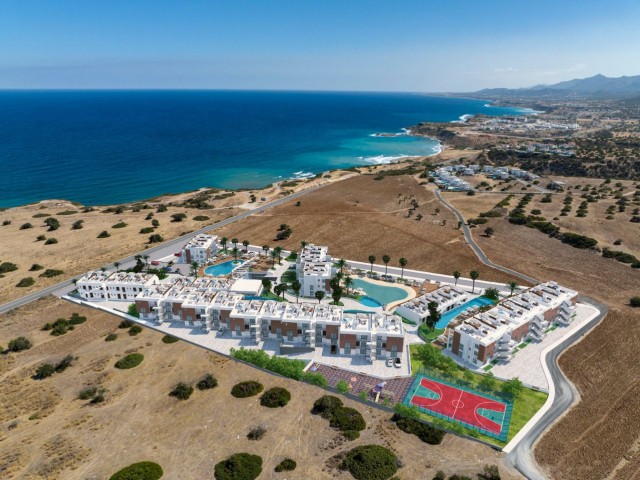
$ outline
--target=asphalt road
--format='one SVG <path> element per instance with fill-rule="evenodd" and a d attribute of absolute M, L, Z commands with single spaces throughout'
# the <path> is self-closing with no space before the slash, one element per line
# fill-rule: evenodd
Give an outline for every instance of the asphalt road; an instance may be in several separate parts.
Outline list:
<path fill-rule="evenodd" d="M 555 395 L 551 407 L 527 433 L 511 452 L 507 454 L 506 459 L 509 463 L 528 479 L 535 480 L 547 478 L 539 469 L 533 454 L 533 448 L 535 443 L 546 429 L 550 427 L 560 416 L 570 408 L 578 396 L 576 389 L 559 368 L 557 361 L 560 354 L 601 321 L 609 311 L 607 306 L 590 298 L 581 295 L 578 301 L 592 305 L 601 312 L 597 317 L 566 338 L 546 355 L 545 362 L 548 368 L 555 391 Z M 537 280 L 521 273 L 496 264 L 489 260 L 475 241 L 468 226 L 464 224 L 464 218 L 460 212 L 443 199 L 440 191 L 436 190 L 435 194 L 442 204 L 451 211 L 462 224 L 465 239 L 481 261 L 487 265 L 537 285 Z"/>
<path fill-rule="evenodd" d="M 170 255 L 174 252 L 180 251 L 183 245 L 196 234 L 203 233 L 231 224 L 255 214 L 263 212 L 266 210 L 291 201 L 313 191 L 317 190 L 326 185 L 319 185 L 289 195 L 285 197 L 261 205 L 254 209 L 229 218 L 161 244 L 141 251 L 133 255 L 117 260 L 120 264 L 119 268 L 126 269 L 135 264 L 135 255 L 150 255 L 156 253 L 161 253 L 161 256 Z M 0 305 L 0 314 L 4 313 L 21 306 L 54 293 L 65 293 L 74 289 L 74 285 L 73 281 L 81 278 L 83 274 L 77 276 L 31 293 L 12 301 Z M 103 266 L 95 266 L 93 269 L 98 269 Z M 111 263 L 103 267 L 107 267 L 114 264 Z"/>

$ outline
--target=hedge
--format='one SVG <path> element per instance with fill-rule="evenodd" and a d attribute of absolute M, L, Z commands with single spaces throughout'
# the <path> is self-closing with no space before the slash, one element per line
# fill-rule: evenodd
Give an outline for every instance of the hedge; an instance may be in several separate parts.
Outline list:
<path fill-rule="evenodd" d="M 109 480 L 157 480 L 161 478 L 164 472 L 159 464 L 147 461 L 137 463 L 133 464 L 120 470 L 111 476 Z"/>
<path fill-rule="evenodd" d="M 257 455 L 253 455 L 246 453 L 237 453 L 222 461 L 216 464 L 214 468 L 215 480 L 254 480 L 262 473 L 262 458 Z"/>

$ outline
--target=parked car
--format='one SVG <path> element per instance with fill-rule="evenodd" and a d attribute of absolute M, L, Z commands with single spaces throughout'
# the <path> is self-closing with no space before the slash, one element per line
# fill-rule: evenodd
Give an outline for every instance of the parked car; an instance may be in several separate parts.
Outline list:
<path fill-rule="evenodd" d="M 155 260 L 151 261 L 151 264 L 154 265 L 159 265 L 160 263 L 159 261 Z"/>
<path fill-rule="evenodd" d="M 388 367 L 392 367 L 394 362 L 394 359 L 390 357 L 389 356 L 386 360 L 386 366 Z"/>
<path fill-rule="evenodd" d="M 397 356 L 394 360 L 394 367 L 397 368 L 401 368 L 402 364 L 401 359 L 398 357 Z"/>
<path fill-rule="evenodd" d="M 182 253 L 181 252 L 178 252 L 174 253 L 174 256 L 179 257 L 183 256 L 182 255 Z"/>

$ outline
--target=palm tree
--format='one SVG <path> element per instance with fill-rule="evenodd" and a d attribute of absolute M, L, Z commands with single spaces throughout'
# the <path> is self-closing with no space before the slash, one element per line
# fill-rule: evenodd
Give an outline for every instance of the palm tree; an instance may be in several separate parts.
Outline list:
<path fill-rule="evenodd" d="M 262 280 L 262 285 L 264 293 L 268 296 L 271 292 L 272 287 L 272 283 L 270 279 L 265 277 Z"/>
<path fill-rule="evenodd" d="M 271 248 L 267 245 L 263 245 L 262 247 L 262 251 L 263 250 L 265 255 L 267 255 L 269 251 L 269 248 Z"/>
<path fill-rule="evenodd" d="M 296 280 L 291 283 L 291 288 L 293 291 L 296 297 L 296 303 L 298 303 L 300 292 L 302 286 L 300 282 L 297 280 Z"/>
<path fill-rule="evenodd" d="M 232 250 L 232 255 L 233 255 L 235 260 L 237 260 L 239 254 L 239 250 L 238 248 L 234 246 L 234 248 Z"/>
<path fill-rule="evenodd" d="M 455 285 L 457 286 L 458 279 L 460 278 L 461 274 L 460 272 L 456 270 L 456 271 L 453 272 L 453 276 L 455 279 Z"/>
<path fill-rule="evenodd" d="M 278 263 L 281 264 L 281 259 L 282 247 L 278 246 L 274 248 L 274 250 L 276 253 L 278 259 Z"/>
<path fill-rule="evenodd" d="M 236 238 L 232 238 L 231 241 L 232 244 L 233 242 L 234 247 L 237 247 L 237 243 L 240 241 Z"/>
<path fill-rule="evenodd" d="M 248 247 L 250 243 L 248 240 L 244 240 L 243 239 L 242 244 L 245 248 L 245 253 L 248 253 Z"/>
<path fill-rule="evenodd" d="M 472 280 L 473 281 L 472 286 L 472 293 L 474 293 L 475 287 L 475 282 L 479 277 L 480 276 L 479 272 L 475 271 L 471 271 L 470 273 L 470 277 Z"/>
<path fill-rule="evenodd" d="M 277 258 L 278 254 L 276 249 L 273 249 L 272 251 L 271 249 L 272 267 L 272 269 L 275 265 L 275 259 Z"/>
<path fill-rule="evenodd" d="M 143 254 L 145 255 L 142 255 L 143 258 L 145 262 L 145 266 L 148 263 L 149 255 Z"/>
<path fill-rule="evenodd" d="M 517 282 L 513 281 L 511 283 L 510 281 L 507 285 L 510 289 L 511 296 L 513 296 L 515 290 L 519 288 Z"/>
<path fill-rule="evenodd" d="M 221 244 L 225 253 L 227 252 L 226 246 L 228 242 L 228 238 L 223 236 L 220 240 L 220 246 Z"/>
<path fill-rule="evenodd" d="M 325 295 L 325 292 L 321 290 L 319 290 L 315 292 L 315 298 L 318 299 L 319 303 L 320 304 L 323 299 Z"/>
<path fill-rule="evenodd" d="M 371 274 L 373 270 L 373 265 L 376 260 L 376 256 L 374 255 L 369 255 L 368 260 L 371 266 L 370 270 Z"/>
<path fill-rule="evenodd" d="M 344 277 L 343 284 L 347 291 L 348 294 L 350 289 L 354 284 L 354 282 L 352 278 L 348 275 Z"/>
<path fill-rule="evenodd" d="M 343 259 L 339 259 L 336 263 L 337 267 L 341 270 L 339 271 L 342 272 L 344 267 L 346 266 L 347 262 Z"/>
<path fill-rule="evenodd" d="M 406 258 L 402 257 L 399 259 L 399 263 L 401 267 L 401 278 L 403 278 L 403 275 L 404 269 L 408 263 L 408 261 Z"/>
<path fill-rule="evenodd" d="M 308 244 L 308 242 L 304 240 L 303 239 L 300 243 L 302 251 L 303 249 L 304 251 L 304 249 Z"/>
<path fill-rule="evenodd" d="M 280 283 L 281 284 L 277 284 L 273 289 L 274 293 L 277 295 L 278 299 L 282 293 L 283 294 L 287 287 L 286 288 L 286 284 Z"/>
<path fill-rule="evenodd" d="M 117 271 L 120 265 L 120 263 L 119 262 L 115 262 L 113 263 L 115 270 L 116 268 L 116 272 Z"/>
<path fill-rule="evenodd" d="M 385 265 L 385 276 L 387 275 L 388 263 L 390 262 L 391 258 L 389 255 L 383 255 L 382 258 L 382 260 Z"/>
<path fill-rule="evenodd" d="M 197 278 L 198 274 L 199 265 L 198 262 L 194 261 L 190 264 L 191 266 L 191 272 L 193 276 Z"/>

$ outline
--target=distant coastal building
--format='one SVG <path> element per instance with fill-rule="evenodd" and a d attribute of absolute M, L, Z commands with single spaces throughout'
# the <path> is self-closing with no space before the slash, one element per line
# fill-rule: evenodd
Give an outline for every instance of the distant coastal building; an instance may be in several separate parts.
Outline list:
<path fill-rule="evenodd" d="M 213 256 L 217 253 L 217 244 L 218 238 L 216 235 L 198 234 L 191 239 L 183 248 L 181 258 L 184 263 L 190 264 L 196 262 L 200 265 L 204 264 Z"/>
<path fill-rule="evenodd" d="M 575 316 L 575 307 L 577 300 L 577 292 L 560 286 L 554 282 L 547 282 L 533 287 L 519 294 L 503 300 L 493 308 L 457 322 L 456 326 L 449 329 L 448 348 L 461 359 L 470 364 L 481 366 L 493 360 L 508 360 L 515 350 L 518 344 L 524 340 L 540 341 L 546 335 L 545 330 L 553 323 L 569 324 Z"/>
<path fill-rule="evenodd" d="M 453 286 L 443 286 L 434 291 L 414 298 L 403 303 L 396 308 L 396 313 L 407 319 L 417 323 L 423 323 L 429 315 L 428 305 L 432 302 L 436 303 L 438 312 L 443 313 L 452 309 L 466 302 L 469 298 L 470 294 L 463 290 Z"/>
<path fill-rule="evenodd" d="M 314 297 L 317 291 L 322 291 L 327 295 L 331 294 L 330 281 L 333 276 L 334 272 L 333 262 L 331 257 L 328 253 L 328 247 L 324 246 L 317 246 L 312 244 L 304 247 L 298 256 L 296 262 L 296 271 L 298 280 L 301 284 L 301 295 L 307 297 Z"/>
<path fill-rule="evenodd" d="M 142 273 L 93 271 L 88 273 L 75 283 L 78 292 L 81 297 L 87 300 L 104 300 L 127 301 L 135 300 L 136 296 L 150 286 L 159 283 L 159 278 L 155 275 Z"/>

